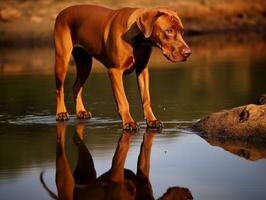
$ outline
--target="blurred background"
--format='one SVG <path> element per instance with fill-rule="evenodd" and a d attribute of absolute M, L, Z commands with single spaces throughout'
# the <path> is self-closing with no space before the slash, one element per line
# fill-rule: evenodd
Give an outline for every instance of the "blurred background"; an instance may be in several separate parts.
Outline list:
<path fill-rule="evenodd" d="M 177 10 L 183 22 L 184 22 L 187 34 L 194 34 L 227 31 L 234 31 L 238 30 L 245 31 L 264 31 L 266 23 L 266 0 L 254 0 L 250 1 L 244 0 L 167 0 L 140 0 L 136 1 L 122 0 L 1 0 L 0 9 L 0 45 L 31 45 L 33 44 L 38 46 L 51 42 L 51 38 L 54 21 L 58 13 L 65 7 L 76 4 L 96 4 L 106 6 L 111 8 L 130 7 L 169 7 Z"/>
<path fill-rule="evenodd" d="M 254 0 L 250 1 L 242 0 L 170 0 L 166 1 L 162 0 L 140 0 L 136 1 L 120 0 L 1 0 L 0 7 L 0 73 L 3 75 L 12 74 L 31 73 L 35 72 L 49 74 L 53 73 L 53 45 L 52 38 L 54 22 L 57 15 L 65 7 L 77 4 L 96 4 L 106 6 L 114 9 L 127 6 L 132 7 L 167 7 L 177 10 L 185 27 L 185 36 L 188 44 L 194 48 L 192 59 L 213 59 L 213 52 L 219 51 L 223 54 L 229 54 L 233 57 L 238 56 L 242 56 L 242 50 L 249 56 L 250 51 L 257 51 L 255 57 L 263 54 L 265 45 L 266 13 L 266 0 Z M 150 62 L 154 61 L 153 67 L 160 67 L 160 61 L 172 65 L 156 55 Z M 102 71 L 104 68 L 96 68 L 93 69 Z"/>

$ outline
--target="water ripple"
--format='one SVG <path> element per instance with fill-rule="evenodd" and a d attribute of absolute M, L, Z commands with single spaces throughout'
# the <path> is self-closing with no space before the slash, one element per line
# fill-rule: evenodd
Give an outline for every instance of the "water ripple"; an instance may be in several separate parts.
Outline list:
<path fill-rule="evenodd" d="M 6 122 L 10 124 L 21 125 L 32 125 L 36 124 L 45 125 L 52 125 L 58 123 L 55 119 L 55 116 L 53 115 L 42 116 L 30 115 L 24 115 L 26 116 L 21 116 L 14 118 L 6 120 Z M 110 124 L 117 124 L 122 122 L 120 120 L 116 120 L 109 118 L 104 118 L 94 117 L 89 120 L 84 121 L 91 125 Z M 66 122 L 71 125 L 77 124 L 76 123 L 80 120 L 76 120 L 76 116 L 74 115 L 70 115 L 70 119 Z"/>
<path fill-rule="evenodd" d="M 59 122 L 57 122 L 54 115 L 41 115 L 43 116 L 37 115 L 27 115 L 23 116 L 11 117 L 7 117 L 1 116 L 1 118 L 0 123 L 4 123 L 16 125 L 54 125 Z M 194 124 L 194 123 L 198 121 L 198 119 L 195 119 L 191 120 L 173 120 L 163 121 L 164 125 L 163 133 L 164 132 L 175 132 L 177 131 L 185 133 L 192 133 L 192 131 L 188 129 Z M 103 128 L 112 127 L 114 126 L 118 128 L 121 128 L 121 120 L 119 120 L 111 118 L 106 118 L 94 117 L 89 120 L 81 121 L 83 122 L 90 126 L 92 126 L 95 128 Z M 73 125 L 77 124 L 77 123 L 82 120 L 77 120 L 75 115 L 70 115 L 70 119 L 66 122 L 69 125 Z M 141 129 L 145 129 L 146 127 L 146 122 L 144 121 L 140 121 L 142 122 L 138 122 Z"/>

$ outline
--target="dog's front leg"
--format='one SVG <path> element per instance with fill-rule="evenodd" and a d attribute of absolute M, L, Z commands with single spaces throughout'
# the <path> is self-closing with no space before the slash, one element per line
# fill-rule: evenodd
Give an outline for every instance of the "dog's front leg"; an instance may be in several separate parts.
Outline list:
<path fill-rule="evenodd" d="M 112 83 L 112 87 L 113 91 L 117 106 L 118 113 L 120 116 L 123 122 L 123 129 L 126 130 L 136 130 L 138 129 L 138 125 L 133 119 L 129 111 L 129 106 L 125 93 L 123 83 L 123 71 L 119 69 L 115 68 L 111 68 L 108 70 L 109 76 L 110 78 Z"/>
<path fill-rule="evenodd" d="M 146 67 L 139 73 L 137 73 L 137 77 L 138 85 L 141 96 L 142 103 L 144 112 L 144 117 L 145 117 L 148 128 L 157 129 L 159 129 L 163 127 L 163 125 L 161 121 L 156 119 L 156 118 L 153 113 L 151 106 L 149 88 L 149 75 L 148 68 Z"/>

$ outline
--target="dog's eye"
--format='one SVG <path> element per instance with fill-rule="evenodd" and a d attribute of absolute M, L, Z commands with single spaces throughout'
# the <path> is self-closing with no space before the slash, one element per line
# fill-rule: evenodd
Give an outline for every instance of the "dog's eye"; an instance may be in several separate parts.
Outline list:
<path fill-rule="evenodd" d="M 170 35 L 173 34 L 174 34 L 174 29 L 173 28 L 169 28 L 165 30 L 166 34 Z"/>

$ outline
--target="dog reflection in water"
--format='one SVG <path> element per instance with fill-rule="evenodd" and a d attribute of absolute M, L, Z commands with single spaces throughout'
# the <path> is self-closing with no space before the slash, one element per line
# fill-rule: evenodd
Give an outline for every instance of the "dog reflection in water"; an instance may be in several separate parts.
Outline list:
<path fill-rule="evenodd" d="M 57 138 L 56 161 L 56 184 L 58 192 L 58 196 L 55 194 L 48 188 L 43 179 L 43 172 L 40 176 L 40 179 L 44 187 L 52 198 L 56 199 L 65 200 L 93 199 L 97 200 L 106 199 L 117 200 L 138 199 L 149 200 L 154 198 L 151 184 L 149 180 L 150 160 L 151 150 L 153 139 L 155 132 L 147 130 L 143 137 L 137 164 L 137 173 L 135 174 L 130 170 L 124 168 L 125 162 L 130 145 L 130 141 L 132 136 L 132 132 L 123 131 L 117 144 L 116 150 L 113 157 L 111 169 L 99 177 L 97 177 L 92 157 L 85 144 L 83 141 L 84 133 L 84 124 L 76 124 L 76 133 L 74 136 L 74 142 L 78 151 L 78 160 L 77 165 L 73 173 L 70 168 L 65 151 L 64 145 L 65 141 L 66 123 L 57 123 Z M 183 200 L 194 199 L 187 188 L 173 187 L 168 189 L 166 193 L 158 199 L 168 199 Z"/>

